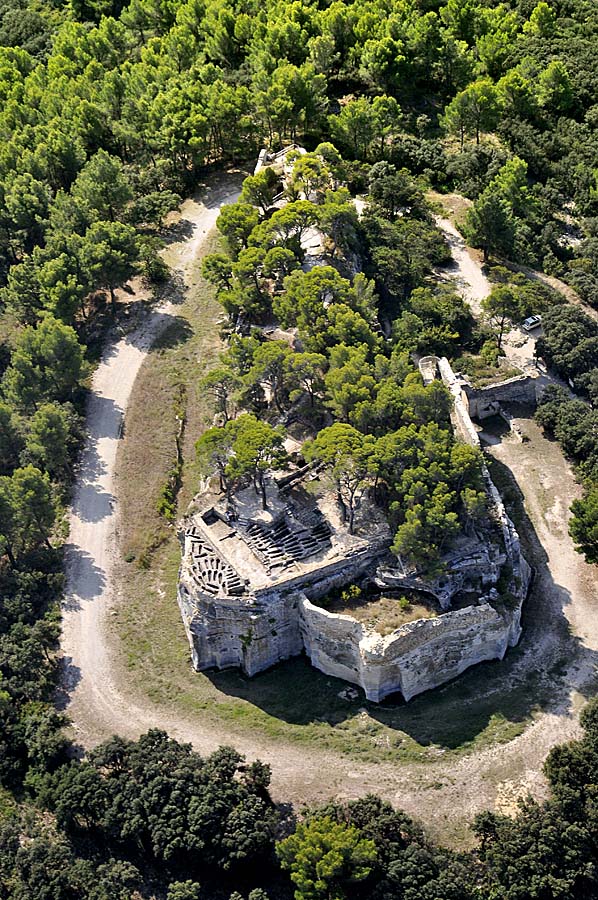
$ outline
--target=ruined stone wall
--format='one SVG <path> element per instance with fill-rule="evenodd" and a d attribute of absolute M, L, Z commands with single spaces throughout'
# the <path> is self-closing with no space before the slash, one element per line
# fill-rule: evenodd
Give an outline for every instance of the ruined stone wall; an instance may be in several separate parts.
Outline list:
<path fill-rule="evenodd" d="M 283 590 L 268 587 L 237 597 L 212 596 L 200 590 L 188 566 L 185 553 L 180 573 L 177 597 L 191 650 L 193 664 L 195 669 L 238 667 L 251 676 L 302 652 L 303 645 L 298 608 L 299 597 L 320 598 L 336 588 L 359 579 L 367 569 L 372 568 L 386 549 L 380 546 L 361 551 L 287 581 Z"/>
<path fill-rule="evenodd" d="M 509 602 L 492 604 L 483 598 L 477 605 L 408 623 L 384 638 L 349 616 L 329 612 L 311 603 L 335 588 L 353 582 L 374 566 L 384 553 L 384 544 L 358 549 L 333 562 L 286 580 L 284 585 L 264 588 L 233 597 L 214 596 L 199 590 L 186 549 L 183 556 L 177 597 L 192 650 L 193 664 L 197 669 L 239 667 L 250 676 L 305 650 L 313 665 L 322 671 L 361 686 L 370 700 L 377 702 L 398 690 L 407 699 L 455 678 L 472 665 L 492 659 L 502 659 L 508 647 L 516 645 L 521 633 L 521 608 L 527 593 L 531 572 L 521 550 L 518 534 L 507 514 L 498 491 L 485 468 L 487 490 L 502 532 L 505 551 L 512 572 Z M 479 439 L 462 396 L 460 386 L 447 360 L 439 359 L 438 369 L 454 398 L 453 422 L 462 439 L 479 447 Z"/>
<path fill-rule="evenodd" d="M 325 673 L 345 680 L 363 687 L 362 666 L 360 650 L 360 643 L 363 637 L 363 626 L 358 621 L 347 615 L 332 613 L 312 604 L 307 598 L 303 597 L 299 602 L 301 632 L 304 646 L 307 655 L 314 666 Z"/>
<path fill-rule="evenodd" d="M 326 564 L 285 581 L 284 587 L 285 593 L 294 592 L 305 593 L 309 598 L 318 599 L 335 589 L 358 579 L 369 569 L 373 569 L 380 557 L 388 554 L 388 544 L 385 540 L 356 550 L 352 554 L 348 554 L 337 561 Z M 255 596 L 259 598 L 268 595 L 272 589 L 267 588 L 262 591 L 256 591 Z"/>
<path fill-rule="evenodd" d="M 385 637 L 369 630 L 350 616 L 329 612 L 313 604 L 303 592 L 284 593 L 261 591 L 259 597 L 237 598 L 215 598 L 198 594 L 183 578 L 179 586 L 178 598 L 190 643 L 195 669 L 238 667 L 251 676 L 305 650 L 312 664 L 324 673 L 361 686 L 369 700 L 378 702 L 388 695 L 400 691 L 407 700 L 456 677 L 472 665 L 491 659 L 502 659 L 507 649 L 519 641 L 521 608 L 529 583 L 529 568 L 522 557 L 521 574 L 517 596 L 510 609 L 495 608 L 488 602 L 409 623 Z M 336 583 L 346 583 L 359 574 L 339 566 L 326 579 L 312 585 L 312 598 L 320 597 Z"/>
<path fill-rule="evenodd" d="M 304 597 L 299 602 L 303 642 L 308 656 L 314 666 L 327 674 L 349 681 L 362 687 L 368 699 L 377 702 L 399 690 L 407 701 L 417 694 L 451 680 L 473 665 L 493 659 L 502 659 L 508 647 L 516 645 L 520 635 L 520 609 L 499 611 L 486 602 L 429 619 L 422 619 L 406 624 L 386 637 L 370 631 L 349 616 L 331 613 L 313 605 Z"/>
<path fill-rule="evenodd" d="M 178 599 L 191 648 L 193 665 L 198 670 L 238 667 L 251 676 L 302 652 L 303 646 L 300 630 L 296 595 L 282 595 L 276 594 L 260 599 L 218 598 L 190 593 L 184 584 L 179 584 Z"/>
<path fill-rule="evenodd" d="M 451 420 L 456 434 L 463 441 L 479 448 L 480 443 L 477 431 L 471 420 L 468 410 L 464 402 L 461 386 L 456 377 L 447 359 L 443 357 L 437 360 L 438 370 L 442 380 L 449 390 L 453 399 L 453 407 L 451 413 Z"/>
<path fill-rule="evenodd" d="M 519 598 L 521 605 L 525 598 L 531 575 L 531 570 L 521 551 L 520 540 L 514 525 L 507 513 L 501 495 L 493 482 L 485 464 L 483 470 L 487 492 L 494 508 L 501 530 L 506 553 L 513 573 L 511 588 L 514 595 Z M 454 427 L 463 440 L 480 449 L 478 433 L 471 419 L 469 411 L 464 401 L 464 396 L 457 379 L 447 359 L 443 357 L 436 362 L 442 379 L 453 395 L 454 401 L 452 416 Z M 519 377 L 504 383 L 508 389 L 529 391 L 533 387 L 535 397 L 535 379 L 528 379 L 529 383 L 525 387 Z"/>
<path fill-rule="evenodd" d="M 503 403 L 516 403 L 535 404 L 537 400 L 536 391 L 537 379 L 532 376 L 523 374 L 493 385 L 479 388 L 475 388 L 467 385 L 462 388 L 463 400 L 469 414 L 474 417 L 482 419 L 496 414 Z"/>

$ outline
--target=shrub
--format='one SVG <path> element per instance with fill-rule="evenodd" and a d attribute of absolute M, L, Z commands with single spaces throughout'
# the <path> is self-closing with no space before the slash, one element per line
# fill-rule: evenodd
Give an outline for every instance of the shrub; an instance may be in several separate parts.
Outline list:
<path fill-rule="evenodd" d="M 350 585 L 341 592 L 341 601 L 346 604 L 357 601 L 361 598 L 362 594 L 362 590 L 359 586 L 355 585 Z"/>

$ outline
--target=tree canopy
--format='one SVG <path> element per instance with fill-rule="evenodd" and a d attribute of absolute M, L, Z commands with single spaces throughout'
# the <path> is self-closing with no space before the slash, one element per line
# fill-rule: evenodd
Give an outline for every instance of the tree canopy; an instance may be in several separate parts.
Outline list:
<path fill-rule="evenodd" d="M 274 152 L 297 140 L 310 150 L 294 157 L 283 202 L 280 175 L 269 167 L 246 179 L 239 201 L 223 209 L 217 222 L 223 240 L 202 266 L 228 316 L 229 348 L 203 384 L 219 423 L 197 438 L 199 469 L 220 475 L 222 489 L 253 484 L 266 506 L 269 470 L 284 462 L 283 439 L 297 424 L 314 437 L 306 452 L 334 483 L 350 529 L 359 529 L 359 496 L 368 490 L 384 508 L 393 530 L 395 551 L 417 564 L 444 551 L 459 528 L 471 528 L 484 509 L 479 454 L 456 443 L 447 427 L 451 398 L 438 382 L 425 388 L 410 355 L 478 353 L 491 341 L 500 346 L 505 325 L 529 314 L 530 294 L 500 282 L 486 305 L 494 335 L 477 328 L 463 300 L 434 277 L 450 256 L 426 198 L 428 189 L 462 192 L 472 202 L 462 232 L 486 256 L 532 265 L 569 282 L 585 302 L 598 307 L 598 168 L 596 128 L 598 8 L 589 0 L 384 0 L 307 4 L 277 0 L 240 4 L 219 0 L 3 0 L 0 17 L 0 783 L 27 806 L 0 803 L 0 896 L 16 900 L 104 900 L 134 896 L 156 878 L 158 895 L 193 900 L 203 893 L 267 900 L 259 884 L 272 876 L 274 896 L 296 889 L 303 896 L 465 900 L 476 897 L 584 900 L 597 894 L 595 836 L 596 706 L 586 708 L 581 739 L 551 752 L 547 764 L 549 801 L 524 804 L 516 818 L 486 814 L 476 824 L 477 847 L 458 855 L 434 846 L 408 818 L 372 797 L 309 814 L 278 847 L 285 880 L 274 861 L 276 816 L 268 794 L 268 769 L 225 748 L 205 759 L 157 731 L 131 742 L 113 739 L 80 762 L 68 758 L 63 716 L 54 709 L 64 511 L 80 442 L 86 378 L 101 349 L 105 297 L 118 315 L 119 288 L 135 276 L 157 281 L 166 275 L 157 253 L 168 214 L 219 168 L 252 166 L 262 145 Z M 553 306 L 544 315 L 538 354 L 577 391 L 546 390 L 537 420 L 560 441 L 583 480 L 584 495 L 572 505 L 571 536 L 590 562 L 596 561 L 598 345 L 597 324 L 574 305 Z M 328 264 L 312 264 L 316 225 Z M 268 340 L 273 318 L 283 332 Z"/>

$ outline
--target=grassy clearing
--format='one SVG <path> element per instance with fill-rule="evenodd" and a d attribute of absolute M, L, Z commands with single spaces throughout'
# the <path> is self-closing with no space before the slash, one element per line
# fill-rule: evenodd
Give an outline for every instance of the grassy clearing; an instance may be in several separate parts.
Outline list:
<path fill-rule="evenodd" d="M 416 595 L 404 596 L 400 598 L 396 596 L 383 596 L 373 597 L 369 596 L 346 597 L 344 592 L 330 603 L 323 604 L 329 611 L 348 615 L 384 636 L 389 634 L 403 625 L 419 619 L 434 617 L 439 612 L 419 601 Z"/>
<path fill-rule="evenodd" d="M 291 660 L 250 680 L 236 671 L 198 675 L 190 667 L 188 647 L 175 598 L 180 551 L 174 528 L 159 518 L 155 505 L 174 458 L 176 428 L 175 408 L 181 384 L 186 385 L 187 422 L 184 445 L 184 467 L 178 508 L 181 515 L 199 485 L 193 459 L 193 444 L 205 426 L 207 410 L 198 385 L 201 376 L 215 360 L 220 345 L 217 322 L 222 314 L 212 291 L 197 272 L 187 299 L 142 368 L 132 395 L 117 465 L 122 514 L 120 525 L 122 556 L 117 566 L 118 588 L 122 599 L 111 618 L 116 665 L 122 668 L 120 679 L 134 695 L 147 697 L 158 705 L 225 727 L 232 743 L 236 733 L 251 731 L 257 736 L 339 752 L 361 760 L 427 761 L 437 759 L 439 753 L 458 754 L 516 737 L 543 702 L 539 687 L 530 681 L 512 684 L 508 673 L 519 651 L 511 651 L 507 663 L 488 663 L 468 671 L 455 682 L 412 700 L 408 705 L 392 697 L 380 705 L 368 704 L 360 690 L 356 699 L 346 699 L 345 683 L 317 672 L 302 658 Z"/>
<path fill-rule="evenodd" d="M 465 217 L 472 204 L 471 200 L 458 193 L 448 193 L 444 194 L 436 191 L 431 190 L 427 192 L 427 198 L 438 208 L 439 214 L 447 218 L 458 228 L 462 224 Z"/>
<path fill-rule="evenodd" d="M 152 555 L 159 546 L 170 544 L 173 530 L 157 513 L 157 505 L 161 490 L 176 459 L 176 439 L 179 423 L 177 417 L 183 404 L 186 419 L 183 448 L 187 468 L 181 489 L 180 506 L 182 510 L 189 503 L 197 480 L 194 471 L 194 442 L 205 425 L 209 410 L 201 394 L 200 381 L 221 348 L 218 321 L 222 311 L 214 298 L 211 286 L 202 280 L 198 267 L 191 277 L 192 289 L 186 302 L 180 306 L 154 346 L 136 381 L 127 415 L 125 432 L 117 462 L 117 474 L 121 504 L 121 543 L 123 558 L 144 568 L 150 563 Z M 208 252 L 218 249 L 216 238 Z"/>

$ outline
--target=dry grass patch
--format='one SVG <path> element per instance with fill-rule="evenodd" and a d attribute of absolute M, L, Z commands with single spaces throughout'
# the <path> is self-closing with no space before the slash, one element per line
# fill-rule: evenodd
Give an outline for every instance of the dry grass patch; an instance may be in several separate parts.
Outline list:
<path fill-rule="evenodd" d="M 439 214 L 447 218 L 458 228 L 462 223 L 467 213 L 474 203 L 471 200 L 458 193 L 450 193 L 444 194 L 431 190 L 427 192 L 427 197 L 439 210 Z"/>
<path fill-rule="evenodd" d="M 339 598 L 326 605 L 326 609 L 331 612 L 348 615 L 375 631 L 383 636 L 387 636 L 403 625 L 417 620 L 435 617 L 439 612 L 429 605 L 419 602 L 419 598 L 412 596 L 384 596 L 370 597 L 366 595 L 352 598 L 346 597 L 344 591 Z"/>
<path fill-rule="evenodd" d="M 161 491 L 176 460 L 176 439 L 181 411 L 185 418 L 183 449 L 186 471 L 183 478 L 178 509 L 185 509 L 197 487 L 194 466 L 194 444 L 206 424 L 210 411 L 200 387 L 201 379 L 216 361 L 222 346 L 217 323 L 223 311 L 214 297 L 213 288 L 200 277 L 198 263 L 191 276 L 191 288 L 185 301 L 172 316 L 172 320 L 155 344 L 142 366 L 134 387 L 127 412 L 125 433 L 117 459 L 118 494 L 120 503 L 120 543 L 122 555 L 127 562 L 135 561 L 143 568 L 147 567 L 156 548 L 168 541 L 173 529 L 158 512 L 157 506 Z M 217 249 L 218 241 L 215 237 L 210 251 Z"/>

